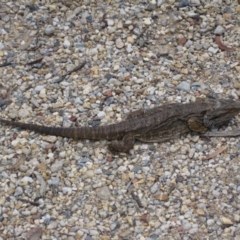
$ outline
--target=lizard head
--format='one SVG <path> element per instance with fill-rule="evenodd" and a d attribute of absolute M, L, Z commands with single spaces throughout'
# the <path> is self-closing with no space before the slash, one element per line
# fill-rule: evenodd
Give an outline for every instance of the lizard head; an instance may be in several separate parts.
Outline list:
<path fill-rule="evenodd" d="M 219 127 L 227 123 L 239 113 L 240 113 L 240 101 L 227 100 L 221 99 L 217 99 L 215 107 L 211 110 L 209 114 L 207 114 L 207 121 L 210 123 L 211 127 Z"/>

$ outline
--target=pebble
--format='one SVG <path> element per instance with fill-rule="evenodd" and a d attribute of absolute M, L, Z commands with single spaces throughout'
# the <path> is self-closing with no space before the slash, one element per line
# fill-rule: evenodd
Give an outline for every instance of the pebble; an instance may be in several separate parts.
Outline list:
<path fill-rule="evenodd" d="M 211 47 L 207 50 L 210 52 L 214 54 L 216 54 L 219 50 L 219 49 Z"/>
<path fill-rule="evenodd" d="M 151 25 L 152 23 L 150 18 L 144 18 L 143 21 L 144 24 L 147 25 Z"/>
<path fill-rule="evenodd" d="M 18 196 L 23 194 L 23 190 L 22 187 L 18 186 L 15 191 L 14 196 Z"/>
<path fill-rule="evenodd" d="M 150 192 L 151 190 L 152 195 L 153 194 L 157 192 L 159 188 L 159 184 L 158 183 L 154 183 L 151 187 Z"/>
<path fill-rule="evenodd" d="M 0 50 L 3 50 L 4 49 L 4 45 L 1 41 L 0 43 Z"/>
<path fill-rule="evenodd" d="M 63 43 L 63 45 L 65 48 L 69 48 L 71 46 L 71 42 L 67 39 L 65 39 Z"/>
<path fill-rule="evenodd" d="M 50 168 L 51 170 L 51 172 L 57 172 L 61 170 L 64 162 L 64 160 L 60 160 L 56 161 L 52 164 Z"/>
<path fill-rule="evenodd" d="M 207 222 L 208 227 L 209 226 L 213 226 L 215 223 L 214 219 L 208 219 Z"/>
<path fill-rule="evenodd" d="M 214 34 L 217 35 L 221 35 L 225 32 L 224 28 L 220 25 L 218 25 L 214 31 Z"/>
<path fill-rule="evenodd" d="M 195 6 L 196 7 L 201 5 L 201 4 L 200 0 L 189 0 L 190 7 L 191 6 Z"/>
<path fill-rule="evenodd" d="M 106 113 L 102 111 L 100 111 L 97 115 L 98 119 L 103 119 L 106 115 Z"/>
<path fill-rule="evenodd" d="M 120 49 L 124 47 L 124 43 L 122 42 L 121 38 L 117 38 L 115 42 L 116 47 L 119 49 Z"/>
<path fill-rule="evenodd" d="M 72 188 L 68 187 L 64 187 L 62 188 L 63 194 L 70 194 L 68 195 L 72 194 Z"/>
<path fill-rule="evenodd" d="M 189 5 L 189 1 L 187 0 L 180 0 L 179 3 L 179 8 L 183 8 L 188 6 Z"/>
<path fill-rule="evenodd" d="M 132 46 L 131 44 L 127 44 L 127 48 L 126 49 L 128 53 L 131 53 L 133 51 Z"/>
<path fill-rule="evenodd" d="M 157 7 L 160 7 L 164 2 L 164 0 L 157 0 Z"/>
<path fill-rule="evenodd" d="M 187 92 L 190 92 L 190 84 L 188 82 L 184 81 L 182 81 L 177 87 L 177 89 Z"/>
<path fill-rule="evenodd" d="M 223 216 L 219 218 L 221 219 L 220 220 L 223 225 L 232 225 L 233 223 L 230 219 Z"/>
<path fill-rule="evenodd" d="M 96 188 L 96 193 L 97 197 L 103 200 L 108 200 L 111 196 L 111 194 L 108 187 L 106 186 L 102 187 L 101 187 L 97 189 Z"/>
<path fill-rule="evenodd" d="M 55 27 L 51 25 L 48 25 L 45 29 L 45 34 L 49 36 L 50 35 L 52 35 L 55 31 Z"/>

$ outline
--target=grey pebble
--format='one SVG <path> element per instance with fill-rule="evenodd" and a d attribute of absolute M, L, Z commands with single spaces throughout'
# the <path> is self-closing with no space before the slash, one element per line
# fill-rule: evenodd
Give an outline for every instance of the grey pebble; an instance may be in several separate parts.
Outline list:
<path fill-rule="evenodd" d="M 180 83 L 177 87 L 177 89 L 182 90 L 188 92 L 190 92 L 190 84 L 188 82 L 184 81 Z"/>
<path fill-rule="evenodd" d="M 23 191 L 22 187 L 18 186 L 15 191 L 14 196 L 17 196 L 22 195 Z"/>
<path fill-rule="evenodd" d="M 207 225 L 210 226 L 214 225 L 215 222 L 214 219 L 208 219 L 207 221 Z"/>
<path fill-rule="evenodd" d="M 116 86 L 120 86 L 122 83 L 118 80 L 115 78 L 111 78 L 108 82 L 108 83 L 113 85 Z"/>
<path fill-rule="evenodd" d="M 194 7 L 199 6 L 201 5 L 200 0 L 190 0 L 189 3 L 190 6 L 196 6 Z"/>
<path fill-rule="evenodd" d="M 151 186 L 151 190 L 150 188 L 152 194 L 157 192 L 157 191 L 159 187 L 157 182 L 155 183 Z"/>
<path fill-rule="evenodd" d="M 1 41 L 0 44 L 0 50 L 4 49 L 4 45 Z"/>
<path fill-rule="evenodd" d="M 45 34 L 48 35 L 48 36 L 53 34 L 55 30 L 55 27 L 51 25 L 48 25 L 45 29 Z"/>
<path fill-rule="evenodd" d="M 181 0 L 179 3 L 179 8 L 187 7 L 189 5 L 189 1 L 187 0 Z"/>
<path fill-rule="evenodd" d="M 207 89 L 207 87 L 204 83 L 200 82 L 195 82 L 193 83 L 192 83 L 191 87 L 194 89 L 199 89 L 197 88 L 203 89 Z"/>
<path fill-rule="evenodd" d="M 115 221 L 110 224 L 110 229 L 113 231 L 120 227 L 120 223 L 117 221 Z"/>
<path fill-rule="evenodd" d="M 224 29 L 221 25 L 218 25 L 214 31 L 214 34 L 218 35 L 222 35 L 223 34 L 225 30 Z"/>
<path fill-rule="evenodd" d="M 156 7 L 156 5 L 157 4 L 151 3 L 147 6 L 146 10 L 149 11 L 154 11 Z"/>
<path fill-rule="evenodd" d="M 101 187 L 97 189 L 96 188 L 96 193 L 97 197 L 98 197 L 103 200 L 108 200 L 111 196 L 111 192 L 110 192 L 108 187 L 106 186 L 102 187 Z"/>
<path fill-rule="evenodd" d="M 157 3 L 157 7 L 159 7 L 163 4 L 164 0 L 158 0 Z"/>
<path fill-rule="evenodd" d="M 237 187 L 237 191 L 240 195 L 240 186 Z"/>

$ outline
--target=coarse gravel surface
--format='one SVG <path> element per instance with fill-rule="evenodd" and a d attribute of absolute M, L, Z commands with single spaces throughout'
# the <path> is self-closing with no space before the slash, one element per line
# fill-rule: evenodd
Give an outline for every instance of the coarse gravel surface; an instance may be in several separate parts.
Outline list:
<path fill-rule="evenodd" d="M 204 97 L 211 91 L 216 92 L 220 98 L 240 99 L 240 0 L 131 0 L 127 1 L 115 0 L 41 0 L 20 0 L 16 1 L 0 0 L 0 95 L 1 117 L 50 126 L 97 126 L 121 121 L 132 111 L 142 108 L 148 108 L 174 102 L 185 103 Z M 161 144 L 136 143 L 130 154 L 111 154 L 107 148 L 108 141 L 76 140 L 52 136 L 0 125 L 0 240 L 26 239 L 71 240 L 75 239 L 94 240 L 150 240 L 227 239 L 240 240 L 240 138 L 205 138 L 192 134 Z M 221 130 L 232 130 L 240 127 L 239 115 Z M 205 158 L 219 149 L 221 153 L 214 157 Z"/>

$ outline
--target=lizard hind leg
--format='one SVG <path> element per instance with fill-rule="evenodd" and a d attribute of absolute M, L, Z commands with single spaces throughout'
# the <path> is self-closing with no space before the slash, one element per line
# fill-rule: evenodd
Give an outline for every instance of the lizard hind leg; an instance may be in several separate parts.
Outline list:
<path fill-rule="evenodd" d="M 124 136 L 122 140 L 115 140 L 111 141 L 109 145 L 108 146 L 109 150 L 112 152 L 122 152 L 129 153 L 129 151 L 133 148 L 135 141 L 135 139 L 133 135 L 132 134 L 128 134 Z"/>

